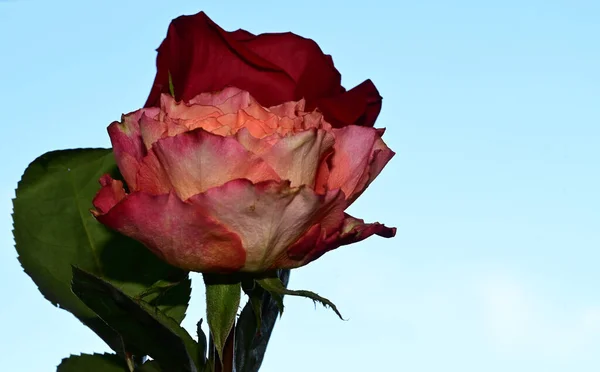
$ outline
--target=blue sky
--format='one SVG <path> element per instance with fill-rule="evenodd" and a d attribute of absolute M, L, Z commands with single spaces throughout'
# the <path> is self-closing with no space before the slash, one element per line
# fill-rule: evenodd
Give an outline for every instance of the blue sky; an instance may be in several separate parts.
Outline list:
<path fill-rule="evenodd" d="M 11 200 L 18 180 L 29 162 L 45 151 L 65 148 L 110 146 L 105 126 L 144 103 L 155 73 L 155 51 L 173 17 L 203 10 L 225 29 L 245 28 L 253 32 L 290 31 L 315 39 L 326 53 L 331 53 L 347 88 L 371 77 L 385 99 L 378 126 L 387 128 L 385 142 L 398 153 L 381 175 L 349 210 L 354 216 L 399 227 L 396 239 L 373 239 L 342 248 L 293 273 L 290 287 L 313 290 L 333 300 L 349 321 L 341 322 L 334 314 L 303 299 L 287 299 L 286 312 L 276 328 L 262 371 L 459 371 L 463 372 L 600 371 L 600 165 L 600 3 L 593 1 L 396 1 L 213 2 L 113 1 L 94 2 L 17 0 L 0 2 L 0 70 L 3 144 L 0 149 L 3 162 L 0 186 L 0 276 L 3 302 L 0 311 L 0 346 L 3 369 L 14 371 L 52 371 L 62 358 L 72 354 L 108 351 L 106 346 L 71 315 L 45 301 L 17 262 L 11 234 Z M 204 313 L 202 280 L 195 276 L 193 301 L 184 324 L 189 330 Z"/>

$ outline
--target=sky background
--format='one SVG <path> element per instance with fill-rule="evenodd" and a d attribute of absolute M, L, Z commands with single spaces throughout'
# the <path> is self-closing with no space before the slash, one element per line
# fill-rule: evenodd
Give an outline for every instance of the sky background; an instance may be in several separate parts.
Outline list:
<path fill-rule="evenodd" d="M 463 372 L 600 371 L 600 51 L 600 1 L 436 1 L 229 1 L 72 1 L 0 0 L 0 127 L 2 131 L 0 193 L 0 352 L 3 371 L 50 372 L 69 354 L 109 351 L 105 344 L 71 315 L 46 302 L 17 262 L 11 230 L 11 197 L 25 167 L 40 154 L 55 149 L 110 146 L 106 125 L 144 104 L 155 74 L 155 50 L 164 37 L 171 18 L 203 10 L 226 30 L 243 28 L 255 33 L 292 31 L 315 40 L 327 54 L 331 54 L 347 89 L 371 77 L 385 100 L 377 126 L 388 128 L 384 140 L 398 154 L 349 211 L 353 216 L 398 227 L 396 239 L 373 238 L 326 254 L 319 260 L 292 273 L 290 288 L 313 290 L 333 300 L 349 321 L 341 321 L 331 312 L 305 299 L 286 298 L 286 311 L 275 330 L 261 371 L 459 371 Z M 193 335 L 195 322 L 205 314 L 201 276 L 195 274 L 193 299 L 184 324 Z"/>

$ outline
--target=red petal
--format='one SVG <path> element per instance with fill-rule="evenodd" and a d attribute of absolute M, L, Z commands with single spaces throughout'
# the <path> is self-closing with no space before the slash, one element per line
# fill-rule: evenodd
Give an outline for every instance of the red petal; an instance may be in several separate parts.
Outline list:
<path fill-rule="evenodd" d="M 170 72 L 177 100 L 188 101 L 200 93 L 218 91 L 228 86 L 234 86 L 250 92 L 263 106 L 270 106 L 294 99 L 295 82 L 291 76 L 282 69 L 244 46 L 253 39 L 239 38 L 239 33 L 232 35 L 221 28 L 208 18 L 203 11 L 195 15 L 178 17 L 171 22 L 167 36 L 158 49 L 157 64 L 157 75 L 145 107 L 158 105 L 161 93 L 169 93 L 169 72 Z"/>
<path fill-rule="evenodd" d="M 382 104 L 382 98 L 371 80 L 366 81 L 346 92 L 338 95 L 322 98 L 317 105 L 323 113 L 326 119 L 335 127 L 341 127 L 352 124 L 363 126 L 372 127 L 381 110 Z"/>
<path fill-rule="evenodd" d="M 269 33 L 255 36 L 244 30 L 229 32 L 222 29 L 202 12 L 195 15 L 178 17 L 172 21 L 165 39 L 158 49 L 156 78 L 145 106 L 159 106 L 160 93 L 169 93 L 169 74 L 171 74 L 176 99 L 188 101 L 200 93 L 219 91 L 231 85 L 247 91 L 265 107 L 274 106 L 289 101 L 304 99 L 309 110 L 319 107 L 325 114 L 326 119 L 338 127 L 352 124 L 372 126 L 381 108 L 381 98 L 372 82 L 368 80 L 347 93 L 341 84 L 341 75 L 334 66 L 331 56 L 324 54 L 315 41 L 290 33 Z"/>

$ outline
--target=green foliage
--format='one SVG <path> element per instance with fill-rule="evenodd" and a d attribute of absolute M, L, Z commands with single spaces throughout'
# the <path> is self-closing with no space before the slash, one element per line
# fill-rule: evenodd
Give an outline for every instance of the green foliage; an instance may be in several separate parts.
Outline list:
<path fill-rule="evenodd" d="M 337 308 L 331 301 L 313 292 L 304 290 L 290 290 L 286 288 L 278 277 L 268 277 L 255 280 L 259 285 L 270 293 L 277 302 L 281 314 L 283 311 L 283 294 L 288 295 L 304 297 L 312 299 L 315 302 L 320 302 L 324 307 L 329 307 L 343 320 L 344 320 Z"/>
<path fill-rule="evenodd" d="M 175 99 L 175 90 L 171 73 L 168 70 L 168 77 L 169 91 L 171 96 Z"/>
<path fill-rule="evenodd" d="M 136 368 L 135 372 L 165 372 L 169 370 L 165 370 L 161 369 L 159 364 L 155 361 L 149 361 L 140 366 L 137 370 Z"/>
<path fill-rule="evenodd" d="M 130 372 L 124 359 L 115 354 L 94 354 L 92 355 L 86 354 L 80 355 L 73 355 L 62 360 L 61 364 L 57 368 L 57 372 L 83 372 L 81 371 L 90 372 Z"/>
<path fill-rule="evenodd" d="M 182 371 L 189 372 L 195 372 L 199 370 L 198 355 L 198 346 L 188 333 L 175 321 L 163 313 L 158 308 L 153 307 L 142 301 L 137 301 L 126 294 L 110 283 L 94 275 L 74 267 L 72 289 L 76 296 L 80 299 L 113 329 L 121 335 L 125 343 L 134 345 L 142 351 L 144 355 L 149 355 L 165 370 L 176 372 Z"/>
<path fill-rule="evenodd" d="M 235 363 L 237 372 L 257 372 L 261 366 L 271 334 L 279 314 L 278 303 L 270 293 L 266 291 L 256 283 L 254 277 L 248 276 L 242 282 L 244 292 L 249 296 L 249 300 L 239 316 L 236 327 L 235 334 Z M 283 285 L 286 286 L 289 280 L 290 270 L 278 270 L 277 274 Z"/>
<path fill-rule="evenodd" d="M 110 173 L 115 179 L 119 177 L 111 149 L 77 149 L 50 152 L 43 155 L 30 164 L 19 183 L 13 203 L 14 238 L 20 261 L 26 273 L 32 278 L 45 298 L 55 305 L 72 313 L 101 337 L 117 352 L 123 354 L 123 345 L 119 334 L 101 320 L 71 292 L 72 265 L 101 277 L 128 295 L 152 304 L 179 323 L 184 317 L 191 290 L 187 272 L 170 266 L 156 257 L 141 244 L 106 228 L 95 220 L 90 212 L 93 198 L 100 187 L 98 180 L 103 174 Z"/>
<path fill-rule="evenodd" d="M 200 364 L 205 365 L 207 364 L 207 357 L 208 341 L 206 336 L 201 327 L 202 325 L 203 319 L 200 319 L 197 325 L 198 350 L 198 355 L 197 357 Z"/>
<path fill-rule="evenodd" d="M 213 341 L 218 354 L 222 358 L 223 349 L 228 336 L 233 327 L 239 306 L 241 294 L 241 282 L 234 276 L 207 274 L 203 275 L 206 287 L 207 320 Z"/>

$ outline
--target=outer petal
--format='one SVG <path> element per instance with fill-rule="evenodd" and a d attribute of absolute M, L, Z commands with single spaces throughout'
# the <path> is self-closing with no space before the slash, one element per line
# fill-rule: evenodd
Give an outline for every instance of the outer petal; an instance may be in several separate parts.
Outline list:
<path fill-rule="evenodd" d="M 196 206 L 183 202 L 174 194 L 159 195 L 155 196 L 138 192 L 129 195 L 103 213 L 108 199 L 117 200 L 121 193 L 114 188 L 116 180 L 103 187 L 94 201 L 95 206 L 100 210 L 93 213 L 101 223 L 123 234 L 141 242 L 154 253 L 162 259 L 174 266 L 193 271 L 212 272 L 226 272 L 237 271 L 244 266 L 245 254 L 239 237 L 212 219 Z M 114 192 L 115 197 L 106 196 Z"/>
<path fill-rule="evenodd" d="M 136 111 L 122 116 L 121 122 L 114 122 L 108 126 L 108 130 L 117 164 L 129 187 L 135 189 L 136 185 L 135 179 L 139 163 L 146 154 L 146 150 L 140 133 L 139 120 L 144 115 L 154 116 L 158 114 L 159 108 L 150 108 Z"/>
<path fill-rule="evenodd" d="M 333 130 L 335 137 L 334 151 L 329 161 L 329 177 L 327 183 L 329 189 L 341 188 L 347 196 L 350 203 L 362 192 L 381 170 L 394 154 L 383 142 L 380 137 L 381 131 L 376 129 L 351 125 L 343 128 Z M 376 165 L 372 165 L 375 161 Z"/>
<path fill-rule="evenodd" d="M 317 259 L 325 253 L 341 246 L 357 242 L 367 238 L 375 234 L 387 238 L 395 236 L 396 232 L 396 228 L 390 228 L 378 223 L 365 224 L 363 220 L 355 218 L 346 214 L 342 224 L 336 229 L 332 229 L 327 227 L 322 224 L 317 224 L 311 227 L 310 231 L 292 245 L 287 251 L 287 255 L 280 256 L 277 261 L 273 263 L 273 268 L 293 268 L 305 265 Z"/>
<path fill-rule="evenodd" d="M 354 196 L 356 199 L 380 173 L 387 164 L 395 154 L 384 142 L 381 138 L 377 138 L 374 145 L 372 155 L 369 164 L 368 179 L 365 185 L 361 191 L 357 192 Z"/>
<path fill-rule="evenodd" d="M 330 191 L 325 195 L 317 195 L 308 187 L 290 188 L 288 182 L 269 181 L 253 184 L 246 180 L 239 179 L 209 190 L 204 193 L 191 197 L 189 201 L 240 236 L 247 253 L 246 263 L 242 271 L 262 271 L 272 267 L 275 260 L 284 253 L 289 246 L 305 233 L 314 224 L 325 219 L 329 225 L 337 225 L 343 220 L 344 197 L 340 191 Z"/>
<path fill-rule="evenodd" d="M 99 181 L 103 187 L 98 192 L 93 201 L 93 205 L 96 207 L 97 211 L 93 211 L 94 215 L 106 213 L 119 202 L 126 197 L 126 194 L 122 182 L 111 178 L 110 175 L 106 174 L 101 177 Z"/>
<path fill-rule="evenodd" d="M 232 137 L 221 137 L 199 129 L 172 137 L 161 139 L 154 144 L 153 150 L 179 197 L 184 201 L 193 195 L 201 193 L 210 188 L 221 185 L 233 179 L 244 178 L 257 182 L 268 180 L 278 180 L 279 178 L 272 168 L 261 159 L 249 152 Z"/>

